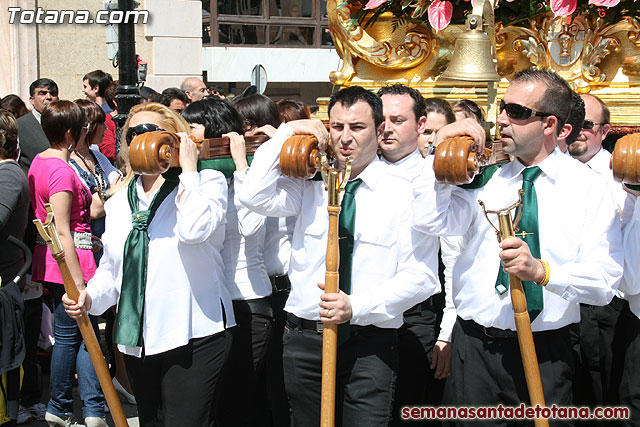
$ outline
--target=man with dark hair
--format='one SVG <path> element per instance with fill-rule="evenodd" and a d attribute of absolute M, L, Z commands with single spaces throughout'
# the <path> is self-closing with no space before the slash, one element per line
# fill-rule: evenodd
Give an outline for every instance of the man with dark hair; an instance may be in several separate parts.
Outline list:
<path fill-rule="evenodd" d="M 612 299 L 622 273 L 623 257 L 619 217 L 606 184 L 590 169 L 562 154 L 556 147 L 559 132 L 564 136 L 563 126 L 571 103 L 571 91 L 567 83 L 555 74 L 547 71 L 528 70 L 515 76 L 500 103 L 500 114 L 497 121 L 504 150 L 515 157 L 513 161 L 499 168 L 493 168 L 484 178 L 485 184 L 465 188 L 434 182 L 428 174 L 415 181 L 414 226 L 423 232 L 466 236 L 467 242 L 453 270 L 453 297 L 458 317 L 453 330 L 452 343 L 451 374 L 445 387 L 444 403 L 448 405 L 483 406 L 501 404 L 513 407 L 529 401 L 517 336 L 509 288 L 509 275 L 519 278 L 524 288 L 546 404 L 571 405 L 573 369 L 570 327 L 580 320 L 580 302 L 603 306 Z M 482 200 L 488 210 L 500 210 L 518 201 L 520 189 L 523 204 L 519 230 L 527 235 L 496 241 L 497 218 L 490 214 L 491 225 L 478 202 Z M 480 125 L 458 122 L 440 130 L 438 138 L 469 134 L 469 127 Z M 571 221 L 558 221 L 558 215 L 571 216 Z M 504 425 L 504 420 L 496 420 L 485 425 Z M 485 138 L 475 136 L 481 150 Z"/>
<path fill-rule="evenodd" d="M 433 238 L 411 230 L 410 217 L 412 195 L 410 182 L 390 172 L 376 155 L 383 117 L 382 103 L 376 95 L 355 85 L 333 94 L 329 105 L 330 141 L 340 167 L 351 157 L 351 175 L 343 197 L 340 218 L 341 242 L 340 293 L 323 294 L 329 222 L 327 212 L 328 196 L 322 181 L 287 178 L 280 175 L 279 154 L 286 139 L 295 134 L 310 133 L 310 123 L 319 135 L 320 148 L 325 150 L 327 138 L 322 123 L 310 119 L 283 123 L 272 138 L 258 149 L 239 198 L 251 209 L 269 216 L 297 216 L 293 237 L 290 270 L 291 292 L 285 308 L 288 314 L 283 341 L 285 381 L 295 426 L 315 426 L 319 423 L 322 355 L 322 330 L 325 323 L 339 325 L 337 370 L 336 415 L 340 426 L 380 426 L 389 424 L 398 363 L 397 354 L 397 330 L 403 323 L 402 312 L 432 295 L 436 288 L 435 265 L 427 265 L 422 259 L 435 259 L 437 248 Z"/>
<path fill-rule="evenodd" d="M 399 368 L 394 404 L 394 422 L 400 422 L 400 407 L 411 405 L 438 404 L 441 388 L 439 383 L 434 380 L 435 370 L 431 368 L 432 354 L 435 362 L 446 354 L 449 343 L 443 343 L 434 350 L 438 320 L 442 312 L 442 297 L 438 294 L 418 303 L 403 313 L 404 323 L 398 330 Z M 382 127 L 382 135 L 379 142 L 382 162 L 389 166 L 389 170 L 411 181 L 419 175 L 425 166 L 425 161 L 418 150 L 418 140 L 425 130 L 427 118 L 424 113 L 424 98 L 417 90 L 400 84 L 382 87 L 378 93 L 382 101 L 384 121 Z M 437 265 L 437 260 L 424 260 L 430 265 Z M 448 361 L 442 360 L 442 364 L 448 365 Z M 440 285 L 436 291 L 440 293 Z M 433 243 L 437 245 L 435 238 Z"/>
<path fill-rule="evenodd" d="M 419 141 L 419 148 L 423 156 L 434 153 L 433 151 L 428 149 L 430 144 L 433 150 L 436 147 L 433 144 L 436 133 L 443 127 L 456 121 L 455 114 L 447 101 L 440 98 L 429 98 L 424 101 L 425 105 L 426 125 L 424 132 L 426 138 L 422 137 Z"/>
<path fill-rule="evenodd" d="M 17 120 L 21 154 L 19 162 L 26 174 L 31 163 L 35 155 L 49 148 L 50 144 L 40 125 L 41 114 L 44 109 L 50 102 L 58 100 L 58 86 L 53 80 L 46 78 L 41 78 L 31 83 L 29 88 L 30 96 L 29 100 L 33 108 L 31 112 L 22 117 Z"/>
<path fill-rule="evenodd" d="M 47 408 L 40 401 L 42 397 L 42 384 L 39 365 L 37 359 L 37 342 L 40 330 L 42 311 L 42 289 L 41 284 L 28 280 L 23 294 L 25 301 L 24 319 L 25 323 L 25 339 L 27 354 L 23 365 L 24 371 L 23 385 L 21 391 L 22 417 L 29 414 L 39 419 L 43 419 Z M 29 88 L 30 96 L 29 100 L 33 108 L 30 113 L 20 117 L 17 121 L 20 151 L 19 163 L 26 175 L 32 161 L 37 154 L 49 148 L 50 144 L 40 124 L 42 112 L 49 103 L 58 100 L 58 86 L 52 79 L 42 78 L 31 83 Z M 33 214 L 31 208 L 24 239 L 25 243 L 33 250 L 36 232 L 32 222 Z"/>
<path fill-rule="evenodd" d="M 163 90 L 160 96 L 160 103 L 166 106 L 176 113 L 176 114 L 180 115 L 185 108 L 188 103 L 188 99 L 185 93 L 180 89 L 175 87 L 171 87 Z"/>
<path fill-rule="evenodd" d="M 559 137 L 557 143 L 559 148 L 563 153 L 568 154 L 568 146 L 574 142 L 581 133 L 585 116 L 585 105 L 580 95 L 574 91 L 572 91 L 572 107 L 566 122 L 564 126 L 566 130 L 570 126 L 571 128 L 570 133 L 565 137 Z"/>
<path fill-rule="evenodd" d="M 109 106 L 105 99 L 105 93 L 109 85 L 113 80 L 111 75 L 100 70 L 96 70 L 86 74 L 83 78 L 83 88 L 82 90 L 88 99 L 100 105 L 106 115 L 113 111 L 112 107 Z"/>

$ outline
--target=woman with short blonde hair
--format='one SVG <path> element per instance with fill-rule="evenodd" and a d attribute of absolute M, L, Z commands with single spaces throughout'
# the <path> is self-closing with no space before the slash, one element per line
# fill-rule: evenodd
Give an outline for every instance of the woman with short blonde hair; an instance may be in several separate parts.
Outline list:
<path fill-rule="evenodd" d="M 77 303 L 64 296 L 64 302 L 68 315 L 78 318 L 84 310 L 99 315 L 117 303 L 117 312 L 114 341 L 124 355 L 126 367 L 133 389 L 141 425 L 190 426 L 199 427 L 213 424 L 214 395 L 216 384 L 232 341 L 225 328 L 235 325 L 230 295 L 226 288 L 222 255 L 227 204 L 227 184 L 223 174 L 210 168 L 197 172 L 198 152 L 194 142 L 187 137 L 188 124 L 162 104 L 148 103 L 133 107 L 124 128 L 122 147 L 119 156 L 127 171 L 124 188 L 113 195 L 105 205 L 106 227 L 103 237 L 104 255 L 94 278 L 80 295 Z M 137 135 L 161 130 L 177 132 L 180 139 L 180 167 L 161 175 L 135 175 L 128 162 L 129 146 Z"/>

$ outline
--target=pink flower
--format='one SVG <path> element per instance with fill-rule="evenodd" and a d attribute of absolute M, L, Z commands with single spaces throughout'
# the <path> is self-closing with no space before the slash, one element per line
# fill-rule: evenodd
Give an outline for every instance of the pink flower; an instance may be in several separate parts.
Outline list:
<path fill-rule="evenodd" d="M 567 16 L 572 14 L 576 10 L 577 0 L 550 0 L 550 7 L 553 13 L 557 16 Z"/>
<path fill-rule="evenodd" d="M 448 1 L 434 0 L 431 4 L 428 9 L 428 18 L 431 25 L 435 31 L 439 31 L 446 27 L 450 22 L 452 17 L 453 9 L 452 4 Z"/>
<path fill-rule="evenodd" d="M 589 3 L 592 4 L 599 6 L 613 7 L 619 4 L 620 0 L 589 0 Z"/>
<path fill-rule="evenodd" d="M 374 9 L 378 7 L 387 1 L 388 0 L 369 0 L 365 6 L 364 9 Z"/>

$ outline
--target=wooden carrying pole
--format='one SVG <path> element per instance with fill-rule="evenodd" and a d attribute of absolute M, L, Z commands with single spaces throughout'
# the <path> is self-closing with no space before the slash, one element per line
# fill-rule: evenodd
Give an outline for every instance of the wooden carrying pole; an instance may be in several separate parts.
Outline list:
<path fill-rule="evenodd" d="M 527 304 L 521 281 L 516 275 L 509 275 L 510 281 L 510 291 L 517 333 L 527 386 L 532 407 L 539 406 L 544 407 L 545 403 L 537 357 L 531 328 L 530 319 L 527 309 Z M 501 239 L 504 239 L 515 236 L 512 219 L 509 210 L 505 210 L 498 213 L 500 235 Z M 548 427 L 549 423 L 547 419 L 535 419 L 534 424 L 537 427 Z"/>
<path fill-rule="evenodd" d="M 333 427 L 335 422 L 335 401 L 336 379 L 337 345 L 337 324 L 325 324 L 323 330 L 322 369 L 321 396 L 321 427 Z M 339 293 L 339 254 L 338 231 L 339 214 L 341 209 L 338 184 L 339 172 L 335 170 L 329 170 L 327 178 L 329 224 L 326 257 L 325 293 Z"/>
<path fill-rule="evenodd" d="M 87 313 L 85 311 L 80 318 L 76 319 L 81 333 L 104 394 L 116 427 L 124 427 L 129 425 L 112 382 L 111 377 Z M 65 291 L 70 299 L 77 301 L 79 296 L 79 291 L 76 286 L 66 262 L 64 251 L 60 243 L 56 229 L 51 205 L 48 202 L 45 206 L 47 213 L 47 217 L 44 224 L 39 220 L 35 218 L 34 222 L 40 235 L 44 239 L 51 251 L 52 255 L 58 264 L 64 283 Z"/>

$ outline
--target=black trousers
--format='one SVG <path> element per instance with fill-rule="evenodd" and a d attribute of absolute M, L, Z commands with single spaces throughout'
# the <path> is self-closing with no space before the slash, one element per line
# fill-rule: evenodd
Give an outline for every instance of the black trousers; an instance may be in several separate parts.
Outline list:
<path fill-rule="evenodd" d="M 168 427 L 182 426 L 187 427 L 214 426 L 214 414 L 216 385 L 226 357 L 229 352 L 232 338 L 228 330 L 207 337 L 192 339 L 187 345 L 159 354 L 139 358 L 127 355 L 124 356 L 126 368 L 131 381 L 137 403 L 138 415 L 141 426 Z"/>
<path fill-rule="evenodd" d="M 229 357 L 225 364 L 219 386 L 220 390 L 220 403 L 216 412 L 216 425 L 224 427 L 259 426 L 265 424 L 266 404 L 263 391 L 259 392 L 260 379 L 264 369 L 266 352 L 273 329 L 273 318 L 262 314 L 255 314 L 237 309 L 238 305 L 234 300 L 234 313 L 237 325 L 230 329 L 233 339 Z"/>
<path fill-rule="evenodd" d="M 580 305 L 581 319 L 579 326 L 580 363 L 576 368 L 576 374 L 574 384 L 574 403 L 579 406 L 597 406 L 617 404 L 622 365 L 614 363 L 614 354 L 623 352 L 621 338 L 624 326 L 620 315 L 627 302 L 615 297 L 610 304 L 604 306 Z"/>
<path fill-rule="evenodd" d="M 283 336 L 286 319 L 286 314 L 284 307 L 289 294 L 289 290 L 282 290 L 272 293 L 272 304 L 275 320 L 273 333 L 267 350 L 265 376 L 266 386 L 266 397 L 270 414 L 271 422 L 270 426 L 279 427 L 289 427 L 290 423 L 291 413 L 289 402 L 286 393 L 284 382 L 283 359 Z"/>
<path fill-rule="evenodd" d="M 621 405 L 630 408 L 630 419 L 625 421 L 623 424 L 629 427 L 636 427 L 640 426 L 640 373 L 638 372 L 640 365 L 640 319 L 626 308 L 620 317 L 625 319 L 626 325 L 623 343 L 624 353 L 624 359 L 623 363 L 624 369 L 619 390 L 620 401 Z"/>
<path fill-rule="evenodd" d="M 404 325 L 398 330 L 399 368 L 395 396 L 393 418 L 393 425 L 404 425 L 405 421 L 399 418 L 401 408 L 405 406 L 427 405 L 436 406 L 440 404 L 444 387 L 444 380 L 438 380 L 434 378 L 435 371 L 430 368 L 433 348 L 437 338 L 443 308 L 436 304 L 435 298 L 431 297 L 426 301 L 417 305 L 404 313 Z"/>
<path fill-rule="evenodd" d="M 530 402 L 517 338 L 489 338 L 475 323 L 458 318 L 453 330 L 452 345 L 451 375 L 447 379 L 443 400 L 446 406 L 493 406 L 500 404 L 507 406 L 515 406 Z M 573 359 L 569 334 L 569 327 L 558 330 L 534 333 L 534 339 L 546 405 L 571 406 L 572 399 Z M 484 420 L 481 425 L 488 426 L 526 425 L 527 423 L 504 420 Z M 466 425 L 463 421 L 449 420 L 446 425 Z M 571 425 L 571 423 L 550 420 L 550 425 Z M 466 421 L 467 425 L 480 425 Z"/>
<path fill-rule="evenodd" d="M 25 358 L 23 364 L 24 373 L 21 390 L 21 404 L 26 407 L 33 405 L 41 401 L 42 395 L 42 387 L 41 368 L 37 359 L 37 345 L 41 327 L 42 311 L 42 296 L 34 299 L 24 301 L 24 311 L 23 315 L 25 328 Z"/>
<path fill-rule="evenodd" d="M 357 328 L 352 326 L 350 338 L 338 347 L 336 381 L 336 426 L 352 427 L 365 426 L 387 426 L 390 421 L 398 364 L 397 341 L 397 330 L 372 327 Z M 284 334 L 284 351 L 283 355 L 286 391 L 292 408 L 293 422 L 296 427 L 320 426 L 320 407 L 322 351 L 322 334 L 310 329 L 303 329 L 288 321 Z"/>

